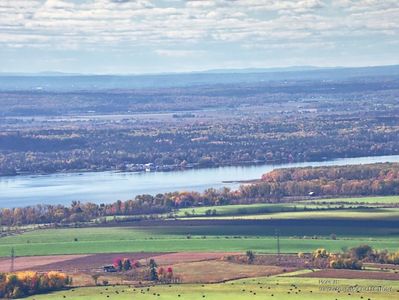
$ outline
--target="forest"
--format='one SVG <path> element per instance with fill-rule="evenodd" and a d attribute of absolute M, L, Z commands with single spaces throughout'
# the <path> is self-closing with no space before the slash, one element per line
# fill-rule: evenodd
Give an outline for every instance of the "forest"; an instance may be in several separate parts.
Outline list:
<path fill-rule="evenodd" d="M 304 196 L 308 195 L 317 196 L 352 196 L 375 195 L 395 195 L 399 194 L 399 164 L 377 164 L 350 166 L 339 166 L 308 168 L 286 169 L 281 169 L 275 170 L 262 176 L 261 182 L 252 185 L 242 186 L 241 191 L 245 198 L 250 198 L 267 197 L 271 199 L 280 199 L 284 197 Z"/>
<path fill-rule="evenodd" d="M 150 166 L 151 171 L 163 171 L 232 165 L 317 161 L 345 157 L 374 156 L 399 154 L 399 109 L 397 81 L 394 77 L 362 78 L 340 80 L 274 81 L 230 85 L 226 84 L 157 89 L 135 89 L 91 91 L 0 91 L 0 175 L 37 174 L 110 170 L 123 171 L 144 171 Z"/>
<path fill-rule="evenodd" d="M 54 271 L 38 274 L 40 273 L 29 271 L 24 272 L 8 273 L 0 273 L 0 298 L 14 298 L 18 299 L 26 297 L 33 294 L 43 293 L 65 289 L 69 285 L 72 283 L 72 279 L 64 273 Z"/>

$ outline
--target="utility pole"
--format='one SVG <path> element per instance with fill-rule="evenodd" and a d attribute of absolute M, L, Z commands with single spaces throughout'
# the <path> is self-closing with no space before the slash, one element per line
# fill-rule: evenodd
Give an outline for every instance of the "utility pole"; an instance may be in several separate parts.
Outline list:
<path fill-rule="evenodd" d="M 278 259 L 280 262 L 280 234 L 278 229 L 275 230 L 275 231 L 277 243 L 277 253 Z"/>
<path fill-rule="evenodd" d="M 15 252 L 13 247 L 11 250 L 11 262 L 10 271 L 11 273 L 14 272 L 14 268 L 15 256 Z"/>

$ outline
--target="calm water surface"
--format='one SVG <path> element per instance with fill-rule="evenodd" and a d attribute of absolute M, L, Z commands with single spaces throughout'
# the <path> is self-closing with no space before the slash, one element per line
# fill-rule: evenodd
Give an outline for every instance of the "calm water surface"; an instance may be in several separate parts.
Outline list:
<path fill-rule="evenodd" d="M 0 177 L 0 207 L 9 207 L 33 205 L 38 203 L 55 204 L 69 204 L 72 200 L 91 201 L 96 203 L 111 202 L 119 199 L 126 200 L 143 193 L 154 194 L 172 191 L 201 191 L 209 187 L 218 188 L 225 186 L 233 188 L 239 187 L 237 183 L 222 183 L 225 181 L 258 179 L 263 174 L 277 168 L 292 167 L 315 166 L 342 165 L 360 164 L 380 162 L 399 162 L 399 155 L 391 156 L 349 158 L 320 162 L 293 163 L 291 164 L 226 167 L 167 172 L 133 173 L 99 172 L 58 174 L 26 176 Z"/>

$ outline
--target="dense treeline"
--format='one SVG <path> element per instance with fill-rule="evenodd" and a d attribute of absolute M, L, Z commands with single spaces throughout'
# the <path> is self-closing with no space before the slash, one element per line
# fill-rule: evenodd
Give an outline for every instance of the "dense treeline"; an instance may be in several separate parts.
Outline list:
<path fill-rule="evenodd" d="M 82 203 L 75 201 L 68 207 L 61 205 L 38 205 L 21 208 L 4 208 L 0 209 L 0 225 L 10 226 L 15 225 L 37 224 L 58 223 L 66 223 L 85 222 L 94 219 L 109 216 L 132 215 L 143 216 L 143 215 L 167 213 L 179 208 L 206 205 L 219 205 L 233 203 L 234 199 L 238 199 L 238 194 L 227 189 L 220 190 L 210 189 L 202 193 L 194 192 L 176 192 L 153 195 L 142 195 L 136 196 L 134 200 L 122 201 L 119 200 L 113 203 L 107 204 Z"/>
<path fill-rule="evenodd" d="M 56 272 L 54 271 L 40 274 L 36 272 L 28 271 L 23 272 L 9 273 L 0 273 L 0 298 L 20 298 L 35 294 L 48 292 L 62 289 L 72 283 L 72 279 L 64 273 Z"/>
<path fill-rule="evenodd" d="M 326 80 L 319 78 L 304 80 L 300 77 L 288 80 L 284 79 L 277 80 L 277 76 L 272 76 L 274 81 L 265 81 L 260 78 L 254 82 L 248 83 L 249 74 L 241 75 L 241 82 L 226 84 L 210 81 L 206 84 L 171 88 L 156 88 L 162 81 L 152 82 L 151 88 L 135 87 L 131 84 L 117 88 L 104 88 L 104 82 L 74 90 L 71 84 L 66 82 L 72 77 L 59 78 L 58 88 L 46 86 L 51 78 L 44 79 L 46 87 L 40 91 L 30 88 L 23 90 L 12 89 L 7 91 L 0 89 L 0 116 L 28 116 L 39 115 L 54 116 L 76 114 L 83 114 L 89 112 L 97 112 L 101 114 L 115 113 L 122 114 L 129 112 L 149 112 L 184 111 L 213 108 L 230 107 L 240 104 L 256 106 L 278 101 L 284 102 L 303 98 L 314 99 L 321 95 L 329 95 L 329 101 L 342 100 L 349 101 L 363 97 L 358 96 L 366 94 L 372 97 L 379 93 L 389 91 L 384 100 L 392 97 L 397 90 L 399 81 L 397 76 L 353 77 L 342 80 L 342 78 Z M 21 81 L 30 79 L 26 78 L 16 78 L 14 85 L 18 85 Z M 124 78 L 113 78 L 113 82 L 117 85 Z M 82 81 L 81 77 L 73 85 L 78 86 Z M 68 85 L 72 90 L 64 90 Z M 163 80 L 170 80 L 171 75 Z M 6 78 L 2 78 L 2 85 Z"/>
<path fill-rule="evenodd" d="M 311 256 L 314 265 L 318 266 L 323 268 L 328 267 L 335 269 L 352 269 L 359 270 L 363 268 L 363 263 L 395 264 L 399 264 L 399 251 L 395 252 L 389 252 L 386 250 L 377 250 L 368 245 L 359 245 L 361 246 L 354 247 L 347 250 L 343 251 L 343 253 L 329 253 L 326 249 L 322 248 L 317 249 L 313 252 Z M 299 258 L 306 256 L 302 253 L 298 253 Z"/>
<path fill-rule="evenodd" d="M 154 170 L 171 170 L 198 167 L 210 167 L 254 163 L 278 163 L 325 160 L 335 158 L 399 154 L 399 119 L 392 119 L 393 125 L 387 126 L 387 120 L 370 117 L 363 120 L 358 117 L 348 120 L 333 115 L 313 116 L 289 116 L 281 116 L 272 121 L 259 118 L 246 118 L 242 120 L 214 120 L 201 122 L 197 120 L 190 124 L 185 121 L 161 125 L 124 123 L 119 125 L 105 124 L 103 129 L 98 129 L 95 125 L 81 124 L 76 128 L 70 128 L 70 124 L 47 130 L 31 128 L 25 131 L 5 130 L 0 133 L 0 175 L 24 173 L 51 173 L 63 171 L 100 171 L 104 170 L 139 171 L 145 169 L 145 164 L 152 163 Z M 343 133 L 342 127 L 354 127 Z"/>
<path fill-rule="evenodd" d="M 399 195 L 399 163 L 385 163 L 377 164 L 350 166 L 337 166 L 312 168 L 280 169 L 263 175 L 261 180 L 252 184 L 242 185 L 237 191 L 226 188 L 220 190 L 208 189 L 201 193 L 195 192 L 176 192 L 153 195 L 138 195 L 133 200 L 123 201 L 118 201 L 108 204 L 100 204 L 73 202 L 70 207 L 59 205 L 38 205 L 30 207 L 10 209 L 6 208 L 0 209 L 0 224 L 8 226 L 15 225 L 55 223 L 66 223 L 83 222 L 108 216 L 128 215 L 141 217 L 145 215 L 156 214 L 168 214 L 179 208 L 236 204 L 246 204 L 264 202 L 273 202 L 286 201 L 294 196 L 301 199 L 310 195 L 324 196 Z"/>
<path fill-rule="evenodd" d="M 394 195 L 399 194 L 399 164 L 387 163 L 385 164 L 377 164 L 350 166 L 341 166 L 287 169 L 281 169 L 275 170 L 262 176 L 262 182 L 257 184 L 244 187 L 247 197 L 265 197 L 277 198 L 293 196 L 304 196 L 310 194 L 320 196 L 352 196 L 375 195 Z"/>
<path fill-rule="evenodd" d="M 371 78 L 371 82 L 340 82 L 329 84 L 317 81 L 303 82 L 279 82 L 248 85 L 193 87 L 182 89 L 150 90 L 129 90 L 63 93 L 31 92 L 0 92 L 0 115 L 2 110 L 5 118 L 0 117 L 0 175 L 13 175 L 25 173 L 49 173 L 69 171 L 101 171 L 106 170 L 141 171 L 146 169 L 145 164 L 151 164 L 151 170 L 175 170 L 187 168 L 260 163 L 279 163 L 323 160 L 335 158 L 399 154 L 399 104 L 397 100 L 398 91 L 393 83 Z M 84 117 L 73 117 L 84 113 Z"/>
<path fill-rule="evenodd" d="M 281 183 L 291 181 L 303 181 L 322 180 L 333 181 L 342 179 L 345 180 L 359 180 L 380 179 L 384 178 L 391 179 L 397 179 L 398 177 L 399 165 L 394 163 L 378 163 L 376 164 L 357 165 L 345 166 L 313 167 L 277 169 L 263 175 L 262 177 L 262 181 L 267 182 L 277 182 Z"/>

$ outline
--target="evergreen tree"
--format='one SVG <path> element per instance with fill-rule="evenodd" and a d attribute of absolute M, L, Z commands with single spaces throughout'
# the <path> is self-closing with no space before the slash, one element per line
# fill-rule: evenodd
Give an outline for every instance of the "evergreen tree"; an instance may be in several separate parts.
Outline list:
<path fill-rule="evenodd" d="M 156 281 L 158 280 L 157 265 L 154 259 L 150 259 L 149 265 L 150 271 L 150 280 L 152 281 Z"/>

